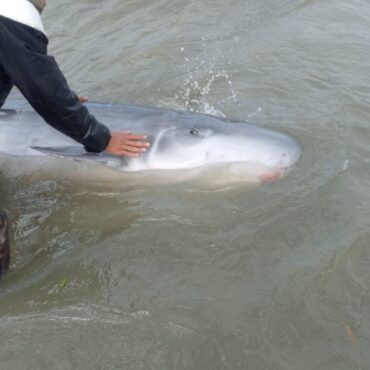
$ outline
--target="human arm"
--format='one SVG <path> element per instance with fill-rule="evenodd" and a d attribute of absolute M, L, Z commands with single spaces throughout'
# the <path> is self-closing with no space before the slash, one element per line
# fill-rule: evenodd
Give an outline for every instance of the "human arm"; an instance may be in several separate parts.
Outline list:
<path fill-rule="evenodd" d="M 13 85 L 12 84 L 9 78 L 5 73 L 1 66 L 0 67 L 0 108 L 2 107 L 11 90 Z"/>
<path fill-rule="evenodd" d="M 48 41 L 45 35 L 38 31 L 4 18 L 0 21 L 0 64 L 11 81 L 22 93 L 31 105 L 43 118 L 46 122 L 59 131 L 80 143 L 90 152 L 100 152 L 106 150 L 112 154 L 123 155 L 127 152 L 135 156 L 147 146 L 142 137 L 138 138 L 126 133 L 115 133 L 111 134 L 108 128 L 97 120 L 80 101 L 78 97 L 69 87 L 66 80 L 53 57 L 47 55 L 47 49 Z"/>
<path fill-rule="evenodd" d="M 108 152 L 112 154 L 120 155 L 130 157 L 136 157 L 147 150 L 150 144 L 146 142 L 147 137 L 143 135 L 133 135 L 127 132 L 111 132 L 111 139 L 106 150 Z M 88 102 L 88 97 L 84 96 L 79 96 L 79 100 L 81 104 Z"/>
<path fill-rule="evenodd" d="M 54 58 L 32 49 L 24 49 L 20 55 L 13 53 L 11 71 L 12 69 L 12 80 L 30 104 L 43 118 L 49 125 L 76 141 L 82 144 L 88 152 L 99 152 L 104 151 L 107 147 L 111 138 L 110 130 L 98 121 L 94 116 L 90 114 L 87 108 L 81 104 L 77 96 L 69 87 Z"/>
<path fill-rule="evenodd" d="M 49 124 L 61 132 L 84 145 L 87 152 L 99 152 L 106 151 L 112 154 L 135 157 L 146 150 L 147 144 L 144 140 L 144 136 L 119 132 L 111 133 L 107 127 L 99 122 L 94 116 L 90 114 L 87 108 L 82 105 L 80 100 L 75 93 L 70 90 L 66 81 L 55 61 L 53 57 L 38 55 L 36 57 L 39 63 L 43 65 L 42 71 L 46 74 L 47 79 L 41 77 L 29 79 L 26 86 L 19 85 L 20 90 L 34 108 L 45 120 Z"/>

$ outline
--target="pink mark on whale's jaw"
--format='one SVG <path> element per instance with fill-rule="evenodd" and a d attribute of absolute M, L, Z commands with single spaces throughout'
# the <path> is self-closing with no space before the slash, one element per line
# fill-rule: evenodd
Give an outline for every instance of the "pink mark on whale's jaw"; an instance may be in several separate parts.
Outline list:
<path fill-rule="evenodd" d="M 271 170 L 271 172 L 267 173 L 266 173 L 260 177 L 261 181 L 264 182 L 269 183 L 273 183 L 281 179 L 286 171 L 284 169 L 280 168 L 280 169 Z"/>

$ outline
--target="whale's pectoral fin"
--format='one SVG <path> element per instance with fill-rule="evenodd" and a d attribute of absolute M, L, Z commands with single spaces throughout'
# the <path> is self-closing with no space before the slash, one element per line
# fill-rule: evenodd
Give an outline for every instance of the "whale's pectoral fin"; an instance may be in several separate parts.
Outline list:
<path fill-rule="evenodd" d="M 16 115 L 17 111 L 13 109 L 0 109 L 0 119 L 3 120 L 11 118 L 12 116 Z"/>
<path fill-rule="evenodd" d="M 106 153 L 90 153 L 86 152 L 82 146 L 70 146 L 48 147 L 41 147 L 33 146 L 29 148 L 37 151 L 47 155 L 65 159 L 83 162 L 93 162 L 97 164 L 104 165 L 115 168 L 125 166 L 127 161 L 123 158 Z"/>
<path fill-rule="evenodd" d="M 69 157 L 97 157 L 97 154 L 93 153 L 90 153 L 86 152 L 82 146 L 72 146 L 50 147 L 42 147 L 32 146 L 31 149 L 38 151 L 44 154 L 60 157 L 64 158 Z"/>

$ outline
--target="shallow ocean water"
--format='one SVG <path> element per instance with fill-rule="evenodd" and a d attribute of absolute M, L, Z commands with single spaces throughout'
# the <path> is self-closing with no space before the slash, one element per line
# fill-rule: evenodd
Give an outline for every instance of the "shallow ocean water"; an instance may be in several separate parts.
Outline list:
<path fill-rule="evenodd" d="M 208 113 L 245 120 L 290 134 L 301 143 L 304 155 L 294 170 L 278 183 L 255 186 L 240 184 L 226 188 L 207 188 L 196 182 L 152 184 L 148 179 L 93 177 L 96 168 L 52 161 L 22 161 L 0 156 L 0 202 L 12 219 L 12 270 L 0 284 L 0 369 L 191 369 L 346 370 L 370 368 L 370 294 L 370 231 L 370 131 L 368 119 L 370 111 L 370 32 L 370 5 L 363 0 L 342 1 L 288 0 L 173 1 L 67 0 L 60 2 L 50 0 L 43 19 L 50 39 L 50 51 L 57 58 L 73 89 L 95 101 L 111 103 L 127 102 Z"/>

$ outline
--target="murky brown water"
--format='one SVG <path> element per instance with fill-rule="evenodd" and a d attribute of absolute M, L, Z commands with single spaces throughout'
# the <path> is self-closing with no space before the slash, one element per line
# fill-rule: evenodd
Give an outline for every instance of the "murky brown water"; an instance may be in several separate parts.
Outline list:
<path fill-rule="evenodd" d="M 207 189 L 194 182 L 183 184 L 134 183 L 123 178 L 91 180 L 92 168 L 74 164 L 56 169 L 48 162 L 23 162 L 1 157 L 0 201 L 12 219 L 13 266 L 9 275 L 0 284 L 0 361 L 2 370 L 27 369 L 166 369 L 341 370 L 370 369 L 370 266 L 370 122 L 370 32 L 370 5 L 365 0 L 314 0 L 146 1 L 51 0 L 43 18 L 51 40 L 50 51 L 57 57 L 73 88 L 96 101 L 116 103 L 127 102 L 194 110 L 247 120 L 288 133 L 302 142 L 304 156 L 292 174 L 276 184 L 257 187 L 238 185 L 227 190 Z"/>

